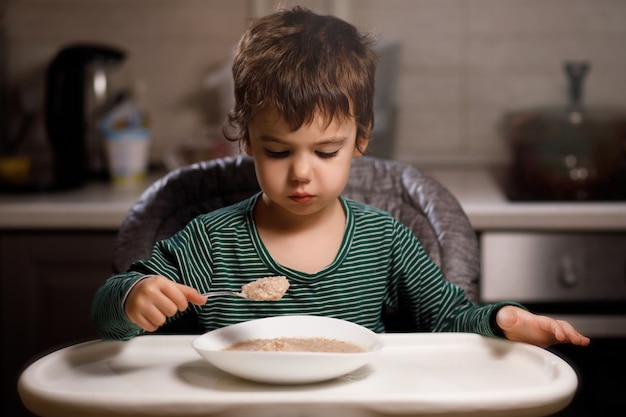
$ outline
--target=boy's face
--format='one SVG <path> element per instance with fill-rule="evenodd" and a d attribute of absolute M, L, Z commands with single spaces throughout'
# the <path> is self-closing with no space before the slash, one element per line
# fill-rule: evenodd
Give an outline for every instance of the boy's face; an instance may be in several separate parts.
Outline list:
<path fill-rule="evenodd" d="M 334 119 L 328 126 L 323 116 L 316 116 L 310 124 L 302 126 L 293 132 L 276 111 L 266 110 L 253 117 L 248 126 L 248 138 L 246 142 L 246 152 L 255 159 L 257 177 L 266 199 L 290 213 L 303 215 L 316 213 L 334 203 L 345 187 L 349 176 L 352 158 L 362 155 L 355 146 L 357 126 L 353 118 L 342 123 Z M 367 143 L 362 139 L 360 148 L 364 149 Z"/>

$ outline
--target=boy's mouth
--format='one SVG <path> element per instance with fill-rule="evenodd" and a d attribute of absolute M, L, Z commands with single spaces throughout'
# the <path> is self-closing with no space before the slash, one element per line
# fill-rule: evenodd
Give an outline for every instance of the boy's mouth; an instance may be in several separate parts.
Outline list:
<path fill-rule="evenodd" d="M 314 197 L 313 195 L 307 194 L 301 193 L 303 194 L 294 194 L 288 197 L 292 200 L 297 203 L 306 203 L 311 201 Z"/>

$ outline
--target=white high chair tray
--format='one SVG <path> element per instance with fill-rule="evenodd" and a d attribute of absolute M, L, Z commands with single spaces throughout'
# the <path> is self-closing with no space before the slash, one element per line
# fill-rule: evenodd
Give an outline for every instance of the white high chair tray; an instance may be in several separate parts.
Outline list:
<path fill-rule="evenodd" d="M 342 377 L 321 383 L 298 385 L 274 385 L 251 382 L 224 373 L 203 360 L 190 344 L 196 336 L 140 336 L 128 342 L 93 341 L 64 348 L 33 362 L 20 376 L 18 387 L 23 403 L 33 412 L 43 417 L 122 416 L 150 415 L 157 416 L 244 416 L 279 417 L 284 416 L 331 417 L 431 415 L 444 416 L 545 416 L 563 409 L 572 400 L 578 381 L 575 372 L 565 361 L 548 351 L 534 346 L 470 334 L 453 333 L 435 334 L 383 334 L 385 348 L 370 364 Z"/>

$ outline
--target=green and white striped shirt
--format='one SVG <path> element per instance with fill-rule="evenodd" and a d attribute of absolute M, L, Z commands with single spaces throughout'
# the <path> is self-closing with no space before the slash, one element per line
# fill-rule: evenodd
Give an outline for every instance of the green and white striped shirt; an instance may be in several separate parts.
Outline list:
<path fill-rule="evenodd" d="M 223 290 L 239 291 L 242 285 L 265 276 L 285 275 L 291 287 L 280 301 L 252 301 L 234 297 L 218 297 L 201 306 L 189 305 L 196 311 L 201 329 L 207 331 L 243 321 L 277 315 L 300 314 L 328 316 L 352 321 L 377 332 L 385 332 L 382 316 L 384 305 L 396 309 L 400 300 L 410 307 L 419 331 L 448 332 L 456 331 L 495 336 L 490 321 L 492 315 L 501 304 L 478 306 L 467 299 L 462 289 L 444 280 L 439 268 L 434 264 L 410 229 L 388 214 L 361 203 L 340 197 L 347 218 L 344 239 L 333 263 L 313 274 L 304 273 L 283 266 L 274 261 L 259 237 L 253 215 L 253 210 L 260 193 L 237 204 L 198 216 L 177 234 L 156 244 L 150 258 L 133 263 L 128 272 L 112 276 L 97 291 L 92 309 L 92 316 L 102 339 L 126 340 L 144 332 L 129 320 L 122 309 L 126 294 L 135 283 L 147 275 L 162 275 L 203 292 Z"/>

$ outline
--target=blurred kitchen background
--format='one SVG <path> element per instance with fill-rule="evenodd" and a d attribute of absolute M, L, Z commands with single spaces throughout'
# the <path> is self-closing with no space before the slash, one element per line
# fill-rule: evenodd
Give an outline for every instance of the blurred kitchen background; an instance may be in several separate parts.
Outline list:
<path fill-rule="evenodd" d="M 594 342 L 590 349 L 559 348 L 581 375 L 580 392 L 565 417 L 611 415 L 624 407 L 626 324 L 626 115 L 626 0 L 227 0 L 0 0 L 0 316 L 3 336 L 1 416 L 30 417 L 18 399 L 16 380 L 24 366 L 39 355 L 66 344 L 96 338 L 89 314 L 94 291 L 111 272 L 111 255 L 119 225 L 142 190 L 166 170 L 191 160 L 238 152 L 220 134 L 220 125 L 232 99 L 229 65 L 234 47 L 250 20 L 274 11 L 277 5 L 302 5 L 317 12 L 337 15 L 380 38 L 374 137 L 370 153 L 423 167 L 453 192 L 463 206 L 479 238 L 481 249 L 481 301 L 516 299 L 538 311 L 569 316 Z M 85 79 L 115 98 L 120 91 L 130 96 L 133 106 L 113 106 L 122 113 L 129 108 L 135 135 L 149 134 L 150 175 L 133 190 L 116 188 L 103 181 L 82 182 L 77 164 L 84 158 L 81 120 L 64 112 L 48 118 L 57 122 L 58 173 L 67 192 L 29 192 L 50 190 L 34 179 L 55 165 L 46 124 L 46 74 L 63 50 L 73 45 L 109 45 L 108 58 L 81 74 L 81 65 L 104 53 L 90 49 L 70 49 L 58 77 L 74 87 L 57 89 L 55 99 L 70 99 Z M 567 107 L 574 89 L 562 66 L 567 60 L 579 71 L 591 65 L 582 80 L 582 104 L 594 114 Z M 541 185 L 541 195 L 529 197 L 516 186 L 502 187 L 491 174 L 511 164 L 522 185 Z M 520 140 L 519 153 L 511 153 L 503 132 L 503 117 L 510 112 L 517 115 L 510 125 Z M 21 177 L 13 161 L 32 161 L 31 176 Z M 84 110 L 111 110 L 108 104 L 83 104 Z M 551 204 L 542 200 L 590 200 Z M 82 109 L 65 103 L 61 110 Z M 545 109 L 525 114 L 522 109 Z"/>
<path fill-rule="evenodd" d="M 151 130 L 150 162 L 160 165 L 174 145 L 213 137 L 228 102 L 228 79 L 223 75 L 234 46 L 250 19 L 273 11 L 277 5 L 299 4 L 322 13 L 334 14 L 385 40 L 400 44 L 397 71 L 391 55 L 388 85 L 394 111 L 390 120 L 377 119 L 387 127 L 372 145 L 372 153 L 420 165 L 467 165 L 500 163 L 509 157 L 498 126 L 505 111 L 535 106 L 566 105 L 568 85 L 562 66 L 563 60 L 588 60 L 593 65 L 584 85 L 584 100 L 587 105 L 626 107 L 626 0 L 318 0 L 296 1 L 250 0 L 5 0 L 0 3 L 0 61 L 2 120 L 1 131 L 3 143 L 14 139 L 26 115 L 35 113 L 35 119 L 22 140 L 22 153 L 49 146 L 42 120 L 45 69 L 61 47 L 78 42 L 107 44 L 122 48 L 128 53 L 124 65 L 132 76 L 134 94 L 150 114 Z"/>

